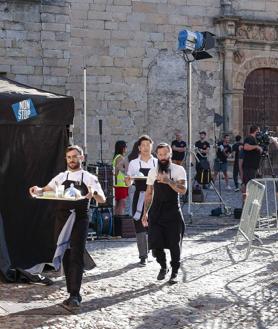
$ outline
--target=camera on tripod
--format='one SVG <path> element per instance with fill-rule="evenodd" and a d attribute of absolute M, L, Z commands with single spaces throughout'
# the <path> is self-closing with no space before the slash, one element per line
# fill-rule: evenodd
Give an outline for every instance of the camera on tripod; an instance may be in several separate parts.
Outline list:
<path fill-rule="evenodd" d="M 268 147 L 270 143 L 270 137 L 272 136 L 272 132 L 267 128 L 265 128 L 262 130 L 257 132 L 256 134 L 256 138 L 258 145 L 262 147 L 263 151 L 263 154 L 268 152 Z"/>

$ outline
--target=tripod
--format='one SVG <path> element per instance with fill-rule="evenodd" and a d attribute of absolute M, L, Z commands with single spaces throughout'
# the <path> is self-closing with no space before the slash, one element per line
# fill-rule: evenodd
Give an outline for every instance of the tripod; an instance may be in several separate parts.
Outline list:
<path fill-rule="evenodd" d="M 276 176 L 274 172 L 270 157 L 268 150 L 264 151 L 263 152 L 261 155 L 260 162 L 259 166 L 258 173 L 259 178 L 262 178 L 266 176 L 266 167 L 268 164 L 272 178 L 276 178 Z"/>
<path fill-rule="evenodd" d="M 214 201 L 208 202 L 192 202 L 192 187 L 194 184 L 196 180 L 196 178 L 194 178 L 192 183 L 191 178 L 188 182 L 189 187 L 188 190 L 188 207 L 194 204 L 197 205 L 219 205 L 222 210 L 222 206 L 224 210 L 223 213 L 226 215 L 231 215 L 231 208 L 226 205 L 221 195 L 217 189 L 212 179 L 210 181 L 208 185 L 211 186 L 213 191 L 215 192 L 219 199 L 219 201 L 215 202 Z M 193 151 L 188 151 L 196 160 L 198 164 L 200 163 L 200 159 L 198 158 L 196 153 Z M 184 206 L 186 202 L 186 198 L 182 198 L 183 206 Z M 193 212 L 190 219 L 190 223 L 192 223 Z M 191 161 L 188 166 L 191 167 Z"/>

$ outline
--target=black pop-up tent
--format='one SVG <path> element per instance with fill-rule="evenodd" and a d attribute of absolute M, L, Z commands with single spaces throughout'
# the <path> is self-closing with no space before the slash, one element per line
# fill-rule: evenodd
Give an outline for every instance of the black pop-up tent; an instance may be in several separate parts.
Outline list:
<path fill-rule="evenodd" d="M 28 192 L 29 187 L 34 185 L 43 186 L 47 184 L 53 176 L 65 169 L 64 151 L 68 143 L 68 125 L 72 124 L 74 113 L 74 101 L 72 97 L 55 94 L 29 87 L 4 78 L 0 78 L 0 213 L 3 223 L 5 240 L 12 268 L 18 267 L 29 268 L 37 264 L 51 261 L 54 253 L 55 244 L 53 235 L 54 223 L 53 203 L 32 199 Z M 4 257 L 2 252 L 2 262 Z"/>

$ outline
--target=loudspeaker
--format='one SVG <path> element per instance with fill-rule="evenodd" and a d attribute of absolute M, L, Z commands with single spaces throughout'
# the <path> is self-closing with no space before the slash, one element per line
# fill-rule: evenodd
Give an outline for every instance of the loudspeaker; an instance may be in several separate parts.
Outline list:
<path fill-rule="evenodd" d="M 236 219 L 240 219 L 241 217 L 242 212 L 242 208 L 235 208 L 234 211 L 234 218 Z"/>

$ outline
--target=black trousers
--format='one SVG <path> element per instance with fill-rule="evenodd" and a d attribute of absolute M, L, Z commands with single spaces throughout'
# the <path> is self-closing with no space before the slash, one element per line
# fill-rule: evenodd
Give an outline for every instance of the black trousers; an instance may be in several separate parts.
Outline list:
<path fill-rule="evenodd" d="M 72 231 L 70 241 L 70 249 L 67 249 L 64 255 L 63 260 L 63 265 L 66 281 L 67 291 L 72 295 L 78 295 L 80 290 L 82 279 L 84 267 L 84 263 L 83 256 L 88 232 L 88 228 L 89 222 L 87 213 L 78 214 L 77 212 L 76 219 Z M 69 212 L 59 211 L 56 222 L 56 232 L 58 237 L 64 225 L 68 218 Z"/>
<path fill-rule="evenodd" d="M 170 248 L 171 260 L 170 265 L 171 263 L 172 270 L 173 272 L 177 272 L 180 267 L 180 263 L 181 247 L 178 243 L 177 245 L 173 246 Z M 157 262 L 159 263 L 162 268 L 166 268 L 167 266 L 166 259 L 166 255 L 164 249 L 153 249 L 153 256 L 156 257 Z"/>
<path fill-rule="evenodd" d="M 238 165 L 234 165 L 233 168 L 233 178 L 235 186 L 235 188 L 238 188 L 239 186 L 238 181 L 239 171 L 239 167 Z"/>

